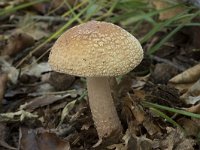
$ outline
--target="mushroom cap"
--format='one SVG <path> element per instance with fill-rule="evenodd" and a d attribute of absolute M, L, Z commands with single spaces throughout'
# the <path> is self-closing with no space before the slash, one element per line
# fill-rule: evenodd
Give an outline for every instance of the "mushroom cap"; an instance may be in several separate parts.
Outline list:
<path fill-rule="evenodd" d="M 121 75 L 127 73 L 136 67 L 140 63 L 143 58 L 143 50 L 138 40 L 133 36 L 125 30 L 118 26 L 111 23 L 96 21 L 91 21 L 86 23 L 76 26 L 68 30 L 59 37 L 53 46 L 49 58 L 49 63 L 53 70 L 58 72 L 65 73 L 78 76 L 89 77 L 115 76 Z"/>

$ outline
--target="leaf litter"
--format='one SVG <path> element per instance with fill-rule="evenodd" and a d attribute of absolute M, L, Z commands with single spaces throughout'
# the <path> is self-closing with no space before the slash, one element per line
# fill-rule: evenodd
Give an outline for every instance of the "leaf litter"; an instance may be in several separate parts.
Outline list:
<path fill-rule="evenodd" d="M 53 44 L 58 35 L 51 39 L 45 44 L 41 46 L 46 39 L 67 22 L 75 15 L 77 20 L 73 25 L 88 20 L 92 12 L 99 11 L 93 19 L 104 14 L 108 6 L 102 2 L 97 4 L 87 1 L 83 4 L 78 1 L 70 1 L 67 5 L 65 1 L 42 2 L 0 17 L 2 27 L 0 29 L 0 48 L 1 52 L 0 61 L 0 97 L 1 101 L 0 110 L 0 149 L 41 150 L 66 150 L 93 149 L 100 150 L 104 149 L 125 150 L 137 149 L 144 150 L 156 149 L 167 150 L 194 150 L 199 149 L 200 120 L 191 116 L 200 114 L 200 75 L 199 68 L 200 54 L 198 50 L 200 48 L 199 35 L 199 26 L 187 26 L 180 30 L 164 44 L 151 57 L 146 52 L 163 39 L 165 34 L 169 34 L 176 24 L 185 21 L 189 23 L 198 22 L 199 17 L 194 18 L 191 22 L 184 20 L 179 20 L 170 26 L 166 26 L 155 34 L 151 34 L 151 38 L 142 43 L 145 51 L 145 57 L 141 64 L 134 70 L 126 75 L 117 78 L 117 83 L 115 78 L 110 81 L 116 105 L 124 131 L 120 142 L 112 141 L 101 142 L 97 144 L 98 138 L 89 107 L 85 83 L 85 79 L 55 72 L 51 70 L 47 62 L 48 58 L 49 49 Z M 149 28 L 132 32 L 142 38 L 157 23 L 162 23 L 159 19 L 164 21 L 176 16 L 174 12 L 183 12 L 187 7 L 177 9 L 173 8 L 170 14 L 167 9 L 161 13 L 157 12 L 151 19 L 147 16 L 146 21 L 140 23 L 142 27 L 147 27 Z M 123 15 L 121 12 L 126 12 L 122 6 L 127 8 L 127 13 L 132 5 L 130 1 L 118 3 L 109 20 L 113 20 L 112 15 Z M 8 2 L 3 0 L 0 4 L 0 8 L 13 8 L 25 1 L 18 1 L 12 0 Z M 80 17 L 76 16 L 85 4 L 93 4 L 91 8 L 85 14 Z M 123 20 L 114 22 L 121 25 L 129 31 L 133 30 L 132 24 L 127 23 Z M 172 6 L 167 4 L 164 8 L 158 8 L 159 3 L 153 5 L 149 4 L 144 6 L 155 10 L 164 9 Z M 177 112 L 184 110 L 184 113 L 190 113 L 188 117 Z M 153 106 L 148 103 L 156 103 L 158 107 Z M 168 106 L 165 110 L 161 106 Z M 39 50 L 32 53 L 34 49 Z M 170 108 L 176 109 L 172 112 Z M 28 58 L 23 61 L 24 57 Z M 139 7 L 143 2 L 141 4 L 137 3 Z M 134 26 L 137 26 L 134 21 Z"/>

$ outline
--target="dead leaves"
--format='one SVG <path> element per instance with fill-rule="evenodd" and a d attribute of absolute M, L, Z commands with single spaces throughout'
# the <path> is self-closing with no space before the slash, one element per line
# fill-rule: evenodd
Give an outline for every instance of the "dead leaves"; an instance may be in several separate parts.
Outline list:
<path fill-rule="evenodd" d="M 186 110 L 189 112 L 196 113 L 200 114 L 200 103 L 199 103 L 195 105 L 185 109 Z"/>
<path fill-rule="evenodd" d="M 126 96 L 128 97 L 123 98 L 122 109 L 122 118 L 126 118 L 127 120 L 126 119 L 127 124 L 128 122 L 133 120 L 136 119 L 136 121 L 139 123 L 137 124 L 141 124 L 143 122 L 144 118 L 144 112 L 138 105 L 135 101 L 132 101 L 134 100 L 129 98 L 131 97 Z"/>
<path fill-rule="evenodd" d="M 50 76 L 48 80 L 46 81 L 49 83 L 58 91 L 63 91 L 68 89 L 72 84 L 75 80 L 75 77 L 70 75 L 65 74 L 56 72 L 55 73 L 54 71 L 50 73 Z"/>
<path fill-rule="evenodd" d="M 17 148 L 26 150 L 66 149 L 91 149 L 98 139 L 88 106 L 87 101 L 83 100 L 83 91 L 85 87 L 85 83 L 80 78 L 53 72 L 51 70 L 47 63 L 48 50 L 53 43 L 43 44 L 43 41 L 55 32 L 72 17 L 74 17 L 72 13 L 78 14 L 85 5 L 78 5 L 83 2 L 72 0 L 68 1 L 73 11 L 68 11 L 69 17 L 58 17 L 66 12 L 69 8 L 64 0 L 54 0 L 49 3 L 46 2 L 21 10 L 10 16 L 6 16 L 8 20 L 3 17 L 1 24 L 2 26 L 0 46 L 2 50 L 2 54 L 12 57 L 9 59 L 0 57 L 0 62 L 2 74 L 0 77 L 0 99 L 4 98 L 0 116 L 0 121 L 6 122 L 9 127 L 4 124 L 2 128 L 0 122 L 0 142 L 1 146 L 13 149 Z M 141 100 L 147 100 L 174 108 L 182 108 L 189 112 L 200 113 L 199 94 L 199 78 L 189 75 L 189 79 L 196 80 L 188 83 L 173 83 L 173 87 L 165 84 L 175 75 L 189 66 L 199 61 L 199 53 L 198 49 L 199 45 L 199 28 L 193 29 L 189 27 L 191 30 L 186 29 L 189 35 L 185 35 L 175 40 L 172 38 L 161 47 L 157 53 L 162 60 L 145 58 L 147 60 L 145 64 L 140 67 L 139 71 L 146 75 L 145 77 L 135 77 L 135 70 L 122 79 L 116 90 L 114 97 L 118 99 L 117 103 L 119 114 L 122 113 L 121 118 L 125 134 L 120 143 L 116 144 L 110 143 L 109 149 L 124 150 L 130 150 L 134 149 L 141 150 L 159 149 L 164 150 L 177 149 L 194 149 L 193 146 L 197 143 L 193 139 L 198 137 L 200 121 L 185 116 L 165 111 L 164 113 L 186 130 L 187 138 L 180 132 L 175 129 L 172 124 L 168 123 L 157 114 L 153 113 L 152 109 L 141 106 Z M 165 28 L 147 41 L 143 43 L 145 51 L 149 49 L 159 42 L 166 35 L 173 30 L 169 24 L 170 28 Z M 161 11 L 159 19 L 164 20 L 175 15 L 180 12 L 182 13 L 181 9 L 177 11 L 175 9 L 179 7 L 161 10 L 173 6 L 167 2 L 157 10 Z M 22 3 L 16 0 L 9 2 L 5 1 L 0 3 L 0 7 L 12 7 Z M 148 23 L 142 24 L 141 29 L 146 32 L 152 27 Z M 197 55 L 190 58 L 187 54 L 183 46 L 187 44 L 192 48 L 186 48 L 190 55 Z M 184 90 L 179 91 L 174 89 L 175 84 L 179 87 L 180 85 L 184 85 Z M 30 52 L 25 61 L 22 63 L 23 56 Z M 3 130 L 11 135 L 6 140 L 6 136 Z M 15 142 L 9 139 L 15 134 Z M 7 132 L 7 130 L 14 128 L 15 132 Z M 79 23 L 84 17 L 84 13 L 78 20 Z M 21 69 L 16 68 L 16 64 L 20 64 Z M 180 101 L 180 93 L 185 101 Z M 10 36 L 9 34 L 14 31 L 18 31 Z M 20 143 L 18 147 L 18 137 L 20 137 Z M 103 149 L 106 147 L 98 147 L 95 149 Z M 18 136 L 18 129 L 20 129 L 20 136 Z M 154 4 L 158 7 L 163 4 Z M 153 20 L 155 23 L 156 19 L 153 15 Z M 189 74 L 196 72 L 197 68 Z M 130 30 L 129 26 L 123 26 Z M 144 37 L 138 33 L 138 37 Z M 32 53 L 31 51 L 37 49 L 37 51 Z M 151 66 L 155 69 L 151 72 Z M 34 123 L 26 121 L 28 120 L 34 121 Z M 114 14 L 119 12 L 114 10 Z M 181 78 L 187 76 L 183 74 Z M 5 143 L 8 142 L 12 147 Z M 48 15 L 40 15 L 48 13 Z M 6 27 L 7 23 L 10 26 Z M 106 11 L 107 8 L 102 11 Z M 154 3 L 158 0 L 152 2 Z"/>
<path fill-rule="evenodd" d="M 152 2 L 155 6 L 157 10 L 160 10 L 167 9 L 169 10 L 165 10 L 159 13 L 159 19 L 162 20 L 166 20 L 171 18 L 184 11 L 184 7 L 182 6 L 176 6 L 175 8 L 171 8 L 175 5 L 176 5 L 176 4 L 161 0 L 152 0 Z"/>
<path fill-rule="evenodd" d="M 183 132 L 182 132 L 179 130 L 168 127 L 166 128 L 167 130 L 167 134 L 164 138 L 163 140 L 159 141 L 154 140 L 154 148 L 159 148 L 163 150 L 194 150 L 193 145 L 194 147 L 195 143 L 193 139 L 187 138 L 184 136 Z"/>
<path fill-rule="evenodd" d="M 8 128 L 7 129 L 6 124 L 2 123 L 0 123 L 0 134 L 1 132 L 0 137 L 0 146 L 1 146 L 10 150 L 15 150 L 17 149 L 13 147 L 8 144 L 7 144 L 5 140 L 6 140 L 6 135 Z"/>
<path fill-rule="evenodd" d="M 5 47 L 1 53 L 1 55 L 4 55 L 13 56 L 19 53 L 23 50 L 33 45 L 34 43 L 34 39 L 30 36 L 25 33 L 17 32 L 13 34 L 9 37 L 9 38 Z"/>
<path fill-rule="evenodd" d="M 200 106 L 198 103 L 200 100 L 200 64 L 198 64 L 190 68 L 179 74 L 171 79 L 170 79 L 169 83 L 176 87 L 178 89 L 179 89 L 182 94 L 180 98 L 185 102 L 183 103 L 195 105 L 185 109 L 187 110 L 187 111 L 196 113 L 200 113 Z"/>
<path fill-rule="evenodd" d="M 62 100 L 67 97 L 71 95 L 69 94 L 65 94 L 63 95 L 47 95 L 39 96 L 33 99 L 30 99 L 29 102 L 26 103 L 20 106 L 20 109 L 24 109 L 29 111 L 33 111 L 38 108 L 41 107 L 43 107 L 51 104 L 55 102 L 59 102 L 57 101 Z"/>
<path fill-rule="evenodd" d="M 20 130 L 21 134 L 20 143 L 20 150 L 55 150 L 71 150 L 70 145 L 68 141 L 62 140 L 55 135 L 57 134 L 46 132 L 40 132 L 40 130 L 29 129 L 24 127 L 21 127 Z"/>
<path fill-rule="evenodd" d="M 0 122 L 21 122 L 25 120 L 26 118 L 26 120 L 29 119 L 29 120 L 32 119 L 38 118 L 38 115 L 33 114 L 29 112 L 22 110 L 16 112 L 0 113 Z"/>
<path fill-rule="evenodd" d="M 4 95 L 7 85 L 8 79 L 8 75 L 4 73 L 2 74 L 0 74 L 0 102 L 1 104 L 4 96 Z"/>
<path fill-rule="evenodd" d="M 140 129 L 142 125 L 146 130 L 147 132 L 150 136 L 153 136 L 159 133 L 160 135 L 161 131 L 160 128 L 143 109 L 141 105 L 139 103 L 138 98 L 136 95 L 133 95 L 126 97 L 126 99 L 123 99 L 122 115 L 123 118 L 128 118 L 127 123 L 129 127 L 129 130 L 136 135 L 140 134 Z"/>
<path fill-rule="evenodd" d="M 193 83 L 199 79 L 200 77 L 200 64 L 199 64 L 195 65 L 195 66 L 188 69 L 180 74 L 179 74 L 168 81 L 171 83 L 176 84 L 192 83 Z"/>
<path fill-rule="evenodd" d="M 178 70 L 174 67 L 168 64 L 164 63 L 157 63 L 155 66 L 155 68 L 152 74 L 151 75 L 152 78 L 155 84 L 156 83 L 164 84 L 168 83 L 169 79 L 171 79 L 174 75 L 178 74 Z"/>
<path fill-rule="evenodd" d="M 123 138 L 123 143 L 111 145 L 107 147 L 108 149 L 123 150 L 151 150 L 152 148 L 152 141 L 144 136 L 138 137 L 133 134 L 128 130 L 127 130 Z"/>
<path fill-rule="evenodd" d="M 177 120 L 179 121 L 177 121 L 184 129 L 185 133 L 187 136 L 198 137 L 198 135 L 200 132 L 200 123 L 199 125 L 196 121 L 195 123 L 195 119 L 192 119 L 184 118 L 183 117 Z"/>

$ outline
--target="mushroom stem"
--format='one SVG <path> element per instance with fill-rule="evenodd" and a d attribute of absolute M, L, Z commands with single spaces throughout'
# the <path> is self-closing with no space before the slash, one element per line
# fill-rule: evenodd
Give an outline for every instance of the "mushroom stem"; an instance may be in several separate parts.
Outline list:
<path fill-rule="evenodd" d="M 111 91 L 108 79 L 110 78 L 106 77 L 88 77 L 87 80 L 87 86 L 89 99 L 89 103 L 95 125 L 100 139 L 112 136 L 119 136 L 122 132 L 122 128 L 121 123 L 118 117 L 116 109 L 114 104 L 113 99 L 111 95 Z"/>

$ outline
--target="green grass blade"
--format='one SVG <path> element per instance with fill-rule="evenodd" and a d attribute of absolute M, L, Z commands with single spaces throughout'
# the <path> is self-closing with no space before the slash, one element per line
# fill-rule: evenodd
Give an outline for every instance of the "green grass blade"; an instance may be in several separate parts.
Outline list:
<path fill-rule="evenodd" d="M 25 8 L 29 7 L 38 3 L 45 2 L 46 1 L 50 1 L 48 0 L 37 0 L 33 1 L 21 4 L 12 8 L 7 8 L 9 9 L 5 8 L 5 9 L 0 11 L 0 16 L 6 15 L 7 14 L 12 13 Z"/>
<path fill-rule="evenodd" d="M 81 10 L 81 12 L 72 18 L 58 30 L 54 33 L 42 43 L 34 49 L 25 57 L 18 63 L 16 67 L 18 68 L 22 63 L 30 57 L 31 57 L 33 53 L 37 51 L 46 44 L 52 40 L 55 39 L 65 31 L 73 22 L 77 20 L 78 16 L 79 17 L 84 13 L 85 13 L 89 6 L 90 8 L 90 6 L 89 4 L 88 6 Z"/>
<path fill-rule="evenodd" d="M 66 17 L 67 16 L 73 11 L 80 9 L 80 6 L 81 8 L 84 4 L 88 3 L 88 0 L 84 0 L 79 4 L 78 4 L 75 6 L 70 10 L 66 12 L 62 15 L 62 17 Z"/>
<path fill-rule="evenodd" d="M 77 15 L 71 6 L 68 2 L 67 0 L 64 0 L 65 3 L 74 17 L 78 19 L 77 20 L 80 24 L 84 22 L 78 17 L 80 16 L 77 16 Z"/>
<path fill-rule="evenodd" d="M 171 19 L 166 20 L 163 22 L 158 23 L 153 27 L 154 28 L 150 30 L 152 31 L 150 31 L 141 39 L 140 40 L 141 43 L 144 43 L 150 39 L 148 38 L 150 38 L 159 31 L 161 31 L 163 28 L 168 26 L 174 22 L 179 20 L 181 16 L 182 17 L 188 10 L 187 10 L 185 11 L 184 11 L 176 16 L 171 18 Z"/>
<path fill-rule="evenodd" d="M 187 25 L 185 23 L 181 23 L 179 24 L 178 24 L 176 28 L 172 30 L 169 34 L 164 37 L 166 38 L 164 38 L 158 43 L 152 47 L 147 51 L 147 54 L 152 54 L 156 52 L 164 43 L 168 41 L 171 37 L 185 26 Z M 188 22 L 189 22 L 199 14 L 199 12 L 196 12 L 196 13 L 188 15 L 189 14 L 184 15 L 179 17 L 179 19 L 184 19 L 182 18 L 190 17 L 188 18 Z"/>
<path fill-rule="evenodd" d="M 176 122 L 164 113 L 155 108 L 150 107 L 152 108 L 149 109 L 153 111 L 151 112 L 153 112 L 157 115 L 163 118 L 168 122 L 172 124 L 174 126 L 179 128 L 183 131 L 185 130 Z"/>
<path fill-rule="evenodd" d="M 185 26 L 183 25 L 179 26 L 178 26 L 168 34 L 166 34 L 168 35 L 164 38 L 158 43 L 152 47 L 147 51 L 147 55 L 148 53 L 150 55 L 154 53 L 167 41 L 176 33 Z"/>
<path fill-rule="evenodd" d="M 193 118 L 197 118 L 200 119 L 200 114 L 197 114 L 193 113 L 178 109 L 172 108 L 165 106 L 157 104 L 156 104 L 149 102 L 144 101 L 142 102 L 143 106 L 147 107 L 151 107 L 164 110 L 172 112 L 183 115 L 188 116 Z"/>

